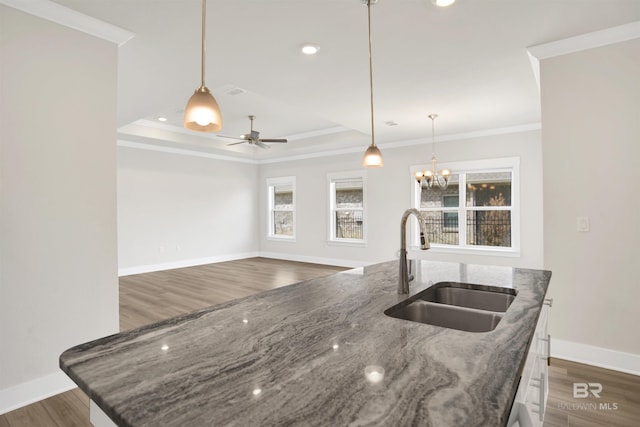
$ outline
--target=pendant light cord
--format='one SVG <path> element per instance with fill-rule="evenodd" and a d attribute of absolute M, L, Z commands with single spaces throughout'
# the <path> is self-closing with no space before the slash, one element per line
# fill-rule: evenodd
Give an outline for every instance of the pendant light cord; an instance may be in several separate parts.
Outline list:
<path fill-rule="evenodd" d="M 371 123 L 371 129 L 372 145 L 375 146 L 374 125 L 374 107 L 373 84 L 373 77 L 372 54 L 372 47 L 371 24 L 371 0 L 367 0 L 368 16 L 368 24 L 369 62 L 370 101 Z"/>
<path fill-rule="evenodd" d="M 434 132 L 435 124 L 435 117 L 432 117 L 432 156 L 436 157 L 435 156 L 435 130 Z"/>
<path fill-rule="evenodd" d="M 432 157 L 435 157 L 436 153 L 435 152 L 435 119 L 439 116 L 436 114 L 431 114 L 428 116 L 432 121 Z"/>
<path fill-rule="evenodd" d="M 206 45 L 206 0 L 202 0 L 202 38 L 201 61 L 201 88 L 205 88 L 205 77 Z"/>

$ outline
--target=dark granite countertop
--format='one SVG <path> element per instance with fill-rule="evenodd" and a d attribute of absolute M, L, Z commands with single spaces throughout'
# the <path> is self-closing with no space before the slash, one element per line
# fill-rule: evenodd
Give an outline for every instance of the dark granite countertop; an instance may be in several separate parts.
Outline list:
<path fill-rule="evenodd" d="M 505 424 L 551 274 L 546 271 L 462 264 L 418 261 L 417 280 L 411 284 L 411 295 L 437 282 L 450 281 L 514 288 L 519 293 L 495 330 L 484 333 L 466 332 L 392 318 L 382 312 L 408 296 L 397 295 L 398 261 L 391 261 L 283 287 L 73 347 L 60 356 L 60 366 L 115 423 L 121 426 L 200 426 L 219 425 L 250 426 L 280 425 L 333 426 L 389 425 L 459 426 L 497 426 Z M 384 368 L 384 375 L 366 375 L 371 366 Z"/>

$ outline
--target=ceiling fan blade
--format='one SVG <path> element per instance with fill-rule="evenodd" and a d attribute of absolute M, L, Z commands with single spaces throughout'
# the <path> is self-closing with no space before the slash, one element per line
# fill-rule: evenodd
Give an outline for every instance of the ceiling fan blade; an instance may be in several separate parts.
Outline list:
<path fill-rule="evenodd" d="M 248 139 L 255 140 L 259 139 L 259 136 L 260 132 L 252 130 L 251 131 L 249 135 L 248 134 Z"/>
<path fill-rule="evenodd" d="M 242 138 L 231 136 L 220 135 L 216 135 L 217 137 L 228 138 L 240 140 L 246 140 L 246 138 Z"/>
<path fill-rule="evenodd" d="M 267 145 L 258 140 L 257 140 L 253 143 L 256 145 L 262 148 L 268 149 L 271 148 Z"/>
<path fill-rule="evenodd" d="M 288 142 L 287 139 L 260 139 L 261 142 L 278 143 L 284 143 Z"/>
<path fill-rule="evenodd" d="M 241 144 L 249 141 L 243 140 L 238 142 L 232 143 L 227 144 L 227 146 L 231 146 Z"/>

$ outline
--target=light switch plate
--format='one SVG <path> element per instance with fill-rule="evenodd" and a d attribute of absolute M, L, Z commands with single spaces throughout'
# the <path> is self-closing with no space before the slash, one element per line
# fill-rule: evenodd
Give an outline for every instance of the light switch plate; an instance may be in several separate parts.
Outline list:
<path fill-rule="evenodd" d="M 577 217 L 577 231 L 580 232 L 589 232 L 590 228 L 589 217 Z"/>

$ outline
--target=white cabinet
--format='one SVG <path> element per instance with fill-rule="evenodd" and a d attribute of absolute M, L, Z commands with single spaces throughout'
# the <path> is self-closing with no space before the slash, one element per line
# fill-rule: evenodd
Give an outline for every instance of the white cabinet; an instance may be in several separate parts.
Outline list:
<path fill-rule="evenodd" d="M 548 363 L 550 355 L 550 338 L 547 328 L 549 307 L 551 307 L 552 300 L 546 298 L 543 304 L 525 363 L 518 388 L 507 424 L 508 427 L 537 427 L 543 425 L 545 410 L 548 394 Z"/>
<path fill-rule="evenodd" d="M 102 410 L 93 400 L 90 400 L 90 422 L 93 427 L 118 427 Z"/>

